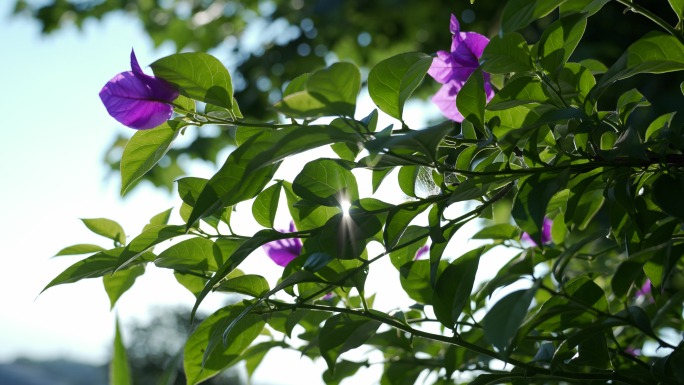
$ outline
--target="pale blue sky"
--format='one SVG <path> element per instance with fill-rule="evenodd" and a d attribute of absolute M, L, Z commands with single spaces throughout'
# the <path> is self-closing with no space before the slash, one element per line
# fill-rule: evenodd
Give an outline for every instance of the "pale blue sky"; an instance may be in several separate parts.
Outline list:
<path fill-rule="evenodd" d="M 172 53 L 173 47 L 167 44 L 155 50 L 138 21 L 121 14 L 107 18 L 101 23 L 86 20 L 82 32 L 71 26 L 49 36 L 41 36 L 38 24 L 22 19 L 9 19 L 12 1 L 0 1 L 0 51 L 2 55 L 0 62 L 0 110 L 5 122 L 0 148 L 0 219 L 0 294 L 0 363 L 24 356 L 39 359 L 68 358 L 98 364 L 107 362 L 113 331 L 114 313 L 109 311 L 109 303 L 99 278 L 50 289 L 34 301 L 41 289 L 61 271 L 82 257 L 49 258 L 65 246 L 80 243 L 96 243 L 108 248 L 109 242 L 89 232 L 77 218 L 105 217 L 119 221 L 129 235 L 137 235 L 150 217 L 180 203 L 175 197 L 146 185 L 123 198 L 119 196 L 119 181 L 115 178 L 106 179 L 102 158 L 116 133 L 133 134 L 108 116 L 98 97 L 99 89 L 116 73 L 128 70 L 130 48 L 135 48 L 138 59 L 143 67 L 158 58 Z M 125 325 L 136 319 L 146 319 L 154 305 L 175 304 L 191 307 L 194 297 L 176 283 L 170 271 L 150 266 L 133 289 L 120 299 L 117 310 Z M 326 367 L 322 360 L 313 363 L 293 352 L 279 352 L 267 356 L 263 365 L 297 371 L 303 377 L 287 379 L 270 370 L 256 370 L 255 383 L 321 383 L 320 374 Z M 400 290 L 397 273 L 386 259 L 373 265 L 367 289 L 369 293 L 379 292 L 375 306 L 387 311 L 397 306 L 407 306 L 412 303 Z M 241 268 L 248 272 L 262 274 L 274 283 L 282 270 L 257 251 Z M 302 155 L 281 168 L 277 177 L 292 180 L 304 163 L 330 151 L 323 149 Z M 439 112 L 428 102 L 416 101 L 407 107 L 414 122 L 408 122 L 414 127 L 421 127 L 427 117 Z M 463 229 L 451 246 L 453 258 L 478 245 L 474 242 L 467 243 L 467 237 L 477 229 L 474 224 Z M 249 216 L 251 202 L 238 206 L 238 230 L 247 236 L 259 227 Z M 510 252 L 493 252 L 483 260 L 478 279 L 493 275 L 493 268 L 511 256 Z M 394 177 L 388 179 L 377 196 L 386 201 L 403 200 Z M 363 117 L 374 108 L 366 93 L 361 96 L 357 115 Z M 370 196 L 369 175 L 363 171 L 357 173 L 362 195 Z M 209 178 L 212 168 L 202 163 L 193 165 L 191 174 Z M 361 370 L 359 376 L 368 380 L 379 378 L 380 366 Z M 217 309 L 222 301 L 222 296 L 209 296 L 203 305 L 206 310 Z M 277 220 L 284 228 L 289 219 L 280 213 Z M 367 359 L 360 350 L 346 358 Z M 384 115 L 379 123 L 383 128 L 393 120 Z M 181 222 L 175 211 L 171 221 Z"/>

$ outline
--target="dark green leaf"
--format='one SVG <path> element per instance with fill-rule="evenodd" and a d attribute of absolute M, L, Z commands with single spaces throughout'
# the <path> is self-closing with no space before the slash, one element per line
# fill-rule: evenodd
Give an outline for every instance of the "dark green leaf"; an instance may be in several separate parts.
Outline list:
<path fill-rule="evenodd" d="M 400 238 L 413 219 L 429 207 L 430 203 L 424 203 L 416 202 L 415 204 L 404 206 L 398 206 L 391 210 L 388 215 L 385 228 L 383 235 L 383 238 L 386 249 L 393 251 L 394 247 L 397 245 Z"/>
<path fill-rule="evenodd" d="M 292 185 L 288 182 L 284 181 L 283 185 L 288 203 L 290 214 L 298 230 L 303 231 L 314 229 L 324 225 L 328 220 L 342 211 L 337 207 L 333 207 L 319 206 L 311 202 L 301 200 L 292 190 Z M 300 205 L 300 203 L 310 203 L 310 205 Z"/>
<path fill-rule="evenodd" d="M 403 289 L 410 298 L 416 302 L 428 305 L 432 305 L 435 298 L 430 282 L 430 261 L 426 260 L 417 260 L 405 263 L 399 268 L 400 276 L 400 283 Z M 447 261 L 441 261 L 436 269 L 437 275 L 441 274 L 448 265 Z"/>
<path fill-rule="evenodd" d="M 324 372 L 322 376 L 323 380 L 326 385 L 339 385 L 342 380 L 348 377 L 352 376 L 362 367 L 368 366 L 368 362 L 357 362 L 342 360 L 335 365 L 335 373 L 334 377 L 329 369 Z"/>
<path fill-rule="evenodd" d="M 565 186 L 569 174 L 565 171 L 558 174 L 536 174 L 531 176 L 523 181 L 515 198 L 512 210 L 512 215 L 516 223 L 523 231 L 527 232 L 537 245 L 543 248 L 542 236 L 543 228 L 543 224 L 548 205 L 552 197 Z"/>
<path fill-rule="evenodd" d="M 502 32 L 506 34 L 527 26 L 533 21 L 542 17 L 548 14 L 566 0 L 512 0 L 507 3 L 502 16 Z"/>
<path fill-rule="evenodd" d="M 410 197 L 417 198 L 416 191 L 416 184 L 420 170 L 420 166 L 401 166 L 398 176 L 399 185 L 401 189 L 406 195 Z"/>
<path fill-rule="evenodd" d="M 169 82 L 180 91 L 180 94 L 189 98 L 232 110 L 233 106 L 233 88 L 230 74 L 223 64 L 213 56 L 203 53 L 181 53 L 168 56 L 158 60 L 150 65 L 155 75 Z"/>
<path fill-rule="evenodd" d="M 432 299 L 433 308 L 436 318 L 446 327 L 453 330 L 457 322 L 466 305 L 470 306 L 470 295 L 473 289 L 475 277 L 478 269 L 480 257 L 486 248 L 482 247 L 470 251 L 457 258 L 446 268 L 437 281 Z"/>
<path fill-rule="evenodd" d="M 672 174 L 661 174 L 653 184 L 653 190 L 652 194 L 654 202 L 666 213 L 673 216 L 681 221 L 684 220 L 684 207 L 682 204 L 682 198 L 684 191 L 684 183 L 681 176 L 676 176 Z"/>
<path fill-rule="evenodd" d="M 360 316 L 348 314 L 336 314 L 326 321 L 320 333 L 319 343 L 321 354 L 327 363 L 329 371 L 332 375 L 336 375 L 335 368 L 335 364 L 338 357 L 345 352 L 360 346 L 368 340 L 375 332 L 381 324 L 381 322 Z"/>
<path fill-rule="evenodd" d="M 484 132 L 485 112 L 485 108 L 487 101 L 487 96 L 485 90 L 483 71 L 480 67 L 472 73 L 457 95 L 456 104 L 459 112 L 480 131 Z"/>
<path fill-rule="evenodd" d="M 528 309 L 536 292 L 536 287 L 528 290 L 520 290 L 509 294 L 500 300 L 491 308 L 482 321 L 485 336 L 488 341 L 498 348 L 500 352 L 504 352 L 527 314 Z"/>
<path fill-rule="evenodd" d="M 567 16 L 571 14 L 578 13 L 586 14 L 586 16 L 590 16 L 594 14 L 600 10 L 604 5 L 611 0 L 574 0 L 572 1 L 567 1 L 560 5 L 559 9 L 561 18 Z"/>
<path fill-rule="evenodd" d="M 608 69 L 605 65 L 597 60 L 591 59 L 586 59 L 579 62 L 579 64 L 583 67 L 587 68 L 593 75 L 597 75 L 605 73 Z"/>
<path fill-rule="evenodd" d="M 403 120 L 402 115 L 404 105 L 406 101 L 418 86 L 427 72 L 431 65 L 433 58 L 425 54 L 416 52 L 404 53 L 382 61 L 375 66 L 368 76 L 368 87 L 369 93 L 373 101 L 382 111 L 399 120 Z"/>
<path fill-rule="evenodd" d="M 517 227 L 507 223 L 503 223 L 497 224 L 484 228 L 471 237 L 473 239 L 496 239 L 505 240 L 516 239 L 520 233 Z"/>

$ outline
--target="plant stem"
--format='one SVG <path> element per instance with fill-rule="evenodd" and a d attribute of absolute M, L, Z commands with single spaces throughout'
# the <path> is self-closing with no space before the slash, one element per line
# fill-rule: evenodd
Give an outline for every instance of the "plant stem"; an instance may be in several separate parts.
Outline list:
<path fill-rule="evenodd" d="M 616 0 L 617 2 L 622 4 L 626 6 L 632 10 L 632 12 L 643 15 L 664 29 L 673 36 L 679 40 L 682 45 L 684 45 L 684 37 L 682 34 L 659 17 L 643 7 L 628 0 Z"/>

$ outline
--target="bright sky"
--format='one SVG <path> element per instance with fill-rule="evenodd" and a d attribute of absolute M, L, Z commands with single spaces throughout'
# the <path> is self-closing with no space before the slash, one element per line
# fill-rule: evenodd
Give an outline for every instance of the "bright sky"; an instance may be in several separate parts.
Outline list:
<path fill-rule="evenodd" d="M 0 273 L 0 362 L 9 362 L 19 357 L 42 359 L 66 358 L 96 364 L 108 362 L 116 312 L 126 326 L 134 321 L 147 319 L 156 305 L 181 305 L 191 309 L 195 298 L 176 282 L 171 271 L 148 266 L 146 273 L 119 301 L 114 312 L 109 311 L 109 301 L 99 278 L 53 288 L 35 298 L 47 283 L 82 256 L 48 259 L 63 247 L 79 243 L 94 243 L 110 248 L 109 241 L 89 232 L 78 218 L 104 217 L 118 221 L 129 235 L 138 235 L 151 216 L 181 203 L 177 197 L 146 184 L 123 198 L 119 196 L 120 181 L 116 178 L 106 178 L 106 169 L 102 162 L 103 154 L 117 133 L 133 134 L 108 116 L 97 95 L 104 83 L 117 73 L 128 70 L 130 48 L 134 48 L 142 66 L 173 52 L 170 44 L 155 50 L 138 21 L 119 15 L 107 18 L 101 23 L 86 21 L 83 31 L 67 28 L 48 37 L 40 35 L 38 25 L 22 19 L 8 19 L 12 1 L 1 1 L 0 11 L 3 21 L 0 25 L 0 52 L 4 53 L 0 66 L 0 110 L 6 121 L 0 146 L 0 176 L 3 187 L 0 191 L 0 258 L 3 264 Z M 322 359 L 314 363 L 292 351 L 278 351 L 268 354 L 252 379 L 254 384 L 321 384 L 320 374 L 326 367 Z M 386 258 L 372 265 L 366 289 L 368 295 L 378 292 L 374 308 L 385 311 L 413 303 L 401 290 L 398 273 Z M 240 268 L 245 272 L 264 275 L 273 286 L 283 271 L 258 250 Z M 299 156 L 282 165 L 276 177 L 292 181 L 306 162 L 332 152 L 326 148 Z M 479 245 L 467 238 L 477 230 L 477 223 L 472 223 L 461 230 L 445 253 L 450 260 Z M 497 268 L 513 255 L 511 251 L 497 249 L 483 257 L 477 281 L 493 276 Z M 251 201 L 239 205 L 232 226 L 243 235 L 253 234 L 260 228 L 251 217 Z M 408 105 L 409 126 L 422 127 L 425 119 L 440 112 L 428 102 L 416 101 Z M 374 196 L 398 204 L 403 198 L 393 173 Z M 367 369 L 361 369 L 354 381 L 369 383 L 379 378 L 381 367 L 377 365 Z M 355 172 L 362 196 L 371 196 L 370 172 Z M 365 117 L 374 107 L 366 92 L 362 91 L 356 117 Z M 190 175 L 209 178 L 215 170 L 208 164 L 194 163 Z M 217 294 L 208 296 L 201 307 L 208 312 L 219 308 L 224 298 Z M 285 228 L 289 220 L 286 208 L 281 206 L 277 219 L 280 228 Z M 362 347 L 345 355 L 347 359 L 364 360 L 366 349 Z M 394 121 L 383 115 L 378 125 L 382 128 Z M 182 223 L 176 209 L 171 223 Z M 368 254 L 376 255 L 382 251 L 376 244 Z M 369 361 L 380 361 L 382 356 L 375 352 Z M 297 377 L 281 376 L 278 372 L 297 373 Z M 154 251 L 159 252 L 173 243 L 167 243 Z M 181 138 L 177 145 L 182 146 L 189 138 Z M 456 207 L 453 216 L 466 208 Z"/>

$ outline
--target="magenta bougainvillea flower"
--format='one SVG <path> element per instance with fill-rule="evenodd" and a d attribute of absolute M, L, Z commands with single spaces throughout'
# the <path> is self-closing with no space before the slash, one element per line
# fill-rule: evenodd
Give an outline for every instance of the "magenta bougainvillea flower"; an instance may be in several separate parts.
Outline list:
<path fill-rule="evenodd" d="M 437 56 L 433 61 L 427 73 L 443 85 L 440 89 L 431 99 L 440 109 L 446 117 L 457 122 L 462 122 L 464 118 L 457 108 L 456 103 L 457 95 L 469 77 L 479 67 L 479 59 L 489 41 L 486 37 L 474 32 L 461 32 L 458 20 L 451 14 L 450 30 L 453 35 L 452 39 L 451 52 L 438 51 Z M 490 77 L 489 73 L 483 73 L 485 82 L 485 89 L 488 102 L 495 95 L 489 82 Z"/>
<path fill-rule="evenodd" d="M 419 248 L 414 259 L 415 260 L 419 260 L 425 254 L 430 251 L 430 246 L 426 245 L 420 248 Z"/>
<path fill-rule="evenodd" d="M 277 240 L 263 245 L 263 247 L 268 256 L 278 265 L 284 267 L 291 261 L 298 256 L 299 256 L 302 248 L 302 242 L 297 238 Z M 296 230 L 292 221 L 290 224 L 289 232 L 293 232 Z M 278 230 L 281 232 L 285 233 L 285 230 Z"/>
<path fill-rule="evenodd" d="M 647 298 L 650 303 L 654 303 L 655 302 L 653 298 L 652 292 L 651 283 L 650 279 L 647 279 L 645 283 L 642 286 L 637 292 L 636 294 L 637 298 Z"/>
<path fill-rule="evenodd" d="M 131 71 L 119 73 L 106 84 L 99 93 L 101 99 L 109 114 L 121 123 L 128 127 L 141 130 L 153 128 L 159 126 L 171 117 L 173 110 L 171 103 L 178 97 L 179 93 L 165 80 L 144 74 L 136 58 L 134 51 L 131 51 Z"/>
<path fill-rule="evenodd" d="M 552 241 L 551 236 L 551 232 L 553 221 L 545 217 L 542 232 L 542 243 L 547 244 Z M 527 241 L 531 242 L 538 246 L 536 242 L 530 237 L 528 233 L 524 232 L 522 235 L 521 239 Z"/>

